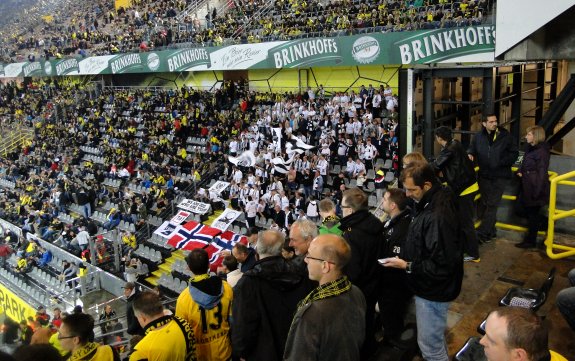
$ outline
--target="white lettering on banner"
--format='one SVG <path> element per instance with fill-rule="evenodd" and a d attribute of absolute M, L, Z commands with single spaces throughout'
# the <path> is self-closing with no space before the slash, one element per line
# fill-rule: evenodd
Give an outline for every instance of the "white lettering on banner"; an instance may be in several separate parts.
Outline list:
<path fill-rule="evenodd" d="M 233 210 L 228 208 L 226 208 L 224 212 L 217 218 L 213 221 L 211 227 L 219 229 L 223 231 L 227 230 L 230 225 L 240 216 L 242 212 Z"/>
<path fill-rule="evenodd" d="M 444 55 L 440 53 L 470 46 L 484 45 L 494 45 L 495 41 L 495 30 L 494 26 L 482 26 L 478 27 L 473 27 L 440 31 L 436 31 L 431 34 L 418 37 L 405 43 L 398 44 L 402 64 L 409 64 L 415 62 L 421 62 L 422 59 L 426 63 L 438 60 Z"/>
<path fill-rule="evenodd" d="M 200 202 L 190 199 L 184 199 L 179 205 L 178 203 L 178 208 L 180 208 L 191 212 L 197 214 L 204 214 L 208 212 L 210 208 L 210 204 Z"/>
<path fill-rule="evenodd" d="M 61 75 L 65 72 L 70 69 L 78 66 L 78 63 L 76 59 L 71 59 L 63 61 L 57 65 L 56 66 L 56 71 L 57 75 Z"/>
<path fill-rule="evenodd" d="M 234 69 L 240 64 L 247 62 L 252 63 L 255 59 L 260 57 L 264 49 L 243 47 L 231 46 L 226 53 L 222 55 L 221 59 L 222 65 L 224 69 Z"/>
<path fill-rule="evenodd" d="M 229 182 L 219 181 L 218 181 L 208 189 L 210 190 L 208 191 L 214 192 L 219 194 L 227 188 L 230 184 Z"/>
<path fill-rule="evenodd" d="M 326 53 L 333 53 L 337 54 L 338 50 L 338 47 L 335 39 L 330 39 L 327 38 L 323 39 L 316 39 L 297 43 L 281 50 L 277 52 L 273 53 L 274 60 L 276 68 L 281 68 L 298 61 L 302 59 Z"/>
<path fill-rule="evenodd" d="M 139 54 L 128 54 L 130 55 L 125 55 L 111 62 L 110 66 L 113 74 L 120 72 L 126 68 L 135 65 L 140 65 L 142 64 L 141 59 Z"/>
<path fill-rule="evenodd" d="M 180 224 L 184 222 L 191 214 L 191 213 L 181 210 L 170 220 L 171 223 L 176 224 Z"/>
<path fill-rule="evenodd" d="M 190 64 L 201 60 L 204 61 L 209 61 L 209 55 L 207 50 L 199 48 L 200 49 L 192 49 L 180 52 L 169 58 L 168 59 L 168 63 L 169 71 L 172 72 L 176 70 L 182 70 L 179 68 L 184 68 Z"/>
<path fill-rule="evenodd" d="M 154 233 L 164 238 L 168 239 L 172 237 L 178 230 L 179 226 L 178 224 L 174 224 L 169 221 L 165 221 L 162 225 L 155 230 Z"/>

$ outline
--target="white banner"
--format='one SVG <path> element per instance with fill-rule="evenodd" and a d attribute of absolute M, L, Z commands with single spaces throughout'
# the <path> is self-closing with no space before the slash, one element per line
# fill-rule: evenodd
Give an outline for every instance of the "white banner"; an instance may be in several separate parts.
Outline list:
<path fill-rule="evenodd" d="M 197 214 L 204 214 L 208 212 L 210 208 L 210 204 L 204 203 L 190 199 L 184 199 L 177 207 Z"/>
<path fill-rule="evenodd" d="M 168 239 L 172 237 L 177 231 L 180 226 L 178 224 L 174 224 L 169 221 L 165 221 L 163 224 L 154 231 L 154 234 L 157 234 L 162 237 Z"/>
<path fill-rule="evenodd" d="M 216 183 L 212 185 L 209 189 L 209 191 L 219 194 L 227 188 L 230 184 L 229 182 L 221 181 L 217 181 Z"/>
<path fill-rule="evenodd" d="M 211 227 L 219 229 L 223 231 L 227 230 L 228 227 L 240 216 L 242 212 L 241 211 L 237 211 L 229 208 L 226 208 L 222 214 L 216 219 L 212 222 Z"/>
<path fill-rule="evenodd" d="M 176 224 L 180 224 L 184 222 L 191 214 L 190 212 L 185 212 L 187 211 L 180 210 L 170 221 L 171 223 Z"/>

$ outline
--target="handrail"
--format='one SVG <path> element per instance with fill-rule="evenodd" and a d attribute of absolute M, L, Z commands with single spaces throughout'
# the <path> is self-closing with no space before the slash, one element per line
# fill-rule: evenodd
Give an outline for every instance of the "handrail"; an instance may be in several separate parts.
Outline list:
<path fill-rule="evenodd" d="M 555 222 L 560 219 L 575 216 L 575 209 L 567 210 L 560 210 L 556 208 L 557 196 L 557 186 L 562 185 L 575 186 L 575 181 L 567 180 L 575 177 L 575 170 L 556 177 L 551 180 L 548 222 L 547 236 L 544 242 L 547 255 L 552 259 L 559 259 L 575 255 L 575 247 L 557 244 L 554 243 Z M 552 252 L 555 250 L 561 251 L 557 253 Z"/>

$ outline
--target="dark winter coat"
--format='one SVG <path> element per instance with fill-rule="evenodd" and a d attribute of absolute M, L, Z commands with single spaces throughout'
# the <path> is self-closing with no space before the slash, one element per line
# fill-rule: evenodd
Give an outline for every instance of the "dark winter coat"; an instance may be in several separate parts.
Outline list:
<path fill-rule="evenodd" d="M 383 224 L 372 214 L 367 210 L 359 210 L 341 219 L 340 224 L 340 228 L 343 232 L 343 236 L 349 244 L 351 248 L 351 259 L 344 270 L 350 281 L 362 290 L 366 299 L 368 304 L 377 297 L 379 285 L 380 267 L 377 260 L 382 245 L 383 237 Z"/>
<path fill-rule="evenodd" d="M 365 338 L 365 324 L 366 302 L 362 293 L 357 287 L 352 285 L 352 289 L 348 292 L 332 297 L 309 303 L 296 312 L 285 347 L 284 360 L 291 361 L 309 360 L 326 361 L 343 361 L 360 360 L 360 349 Z"/>
<path fill-rule="evenodd" d="M 520 202 L 526 207 L 539 206 L 543 206 L 547 204 L 549 200 L 550 184 L 548 174 L 550 155 L 550 146 L 545 142 L 532 146 L 528 146 L 523 158 L 523 161 L 519 170 L 521 174 L 521 185 L 519 197 Z"/>
<path fill-rule="evenodd" d="M 460 194 L 466 189 L 476 182 L 476 174 L 472 163 L 460 142 L 453 140 L 443 147 L 439 155 L 433 164 L 435 169 L 442 172 L 443 178 L 452 189 L 456 195 Z"/>
<path fill-rule="evenodd" d="M 462 240 L 459 223 L 455 206 L 455 195 L 449 187 L 443 187 L 439 184 L 434 184 L 431 189 L 424 194 L 422 199 L 415 206 L 415 215 L 409 227 L 407 239 L 401 253 L 401 258 L 412 263 L 411 273 L 407 275 L 408 286 L 415 295 L 430 301 L 441 302 L 448 302 L 454 300 L 460 294 L 463 275 L 463 267 Z"/>
<path fill-rule="evenodd" d="M 309 289 L 304 287 L 303 275 L 292 270 L 290 264 L 280 256 L 273 256 L 259 260 L 252 269 L 245 273 L 234 288 L 234 301 L 232 307 L 233 318 L 231 340 L 234 355 L 249 360 L 264 360 L 268 361 L 281 360 L 290 326 L 297 307 L 297 303 L 307 295 Z"/>
<path fill-rule="evenodd" d="M 510 133 L 505 128 L 497 128 L 495 139 L 483 128 L 472 139 L 468 153 L 473 155 L 479 167 L 479 177 L 491 179 L 496 178 L 512 178 L 511 166 L 516 162 L 518 155 L 517 146 Z"/>

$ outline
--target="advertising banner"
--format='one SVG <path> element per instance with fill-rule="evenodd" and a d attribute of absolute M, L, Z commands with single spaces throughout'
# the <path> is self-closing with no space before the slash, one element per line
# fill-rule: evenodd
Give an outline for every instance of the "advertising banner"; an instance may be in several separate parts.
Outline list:
<path fill-rule="evenodd" d="M 75 58 L 7 64 L 0 68 L 0 77 L 82 75 L 169 72 L 208 70 L 233 70 L 349 66 L 359 66 L 369 64 L 423 64 L 443 62 L 482 62 L 494 60 L 495 38 L 495 25 L 481 25 L 476 26 L 400 32 L 374 33 L 340 37 L 314 38 L 212 47 L 197 47 L 172 50 L 112 55 L 73 59 Z"/>
<path fill-rule="evenodd" d="M 0 306 L 6 314 L 9 317 L 16 322 L 20 322 L 22 320 L 27 320 L 28 317 L 35 317 L 36 311 L 33 307 L 29 305 L 17 296 L 4 285 L 0 283 Z"/>

